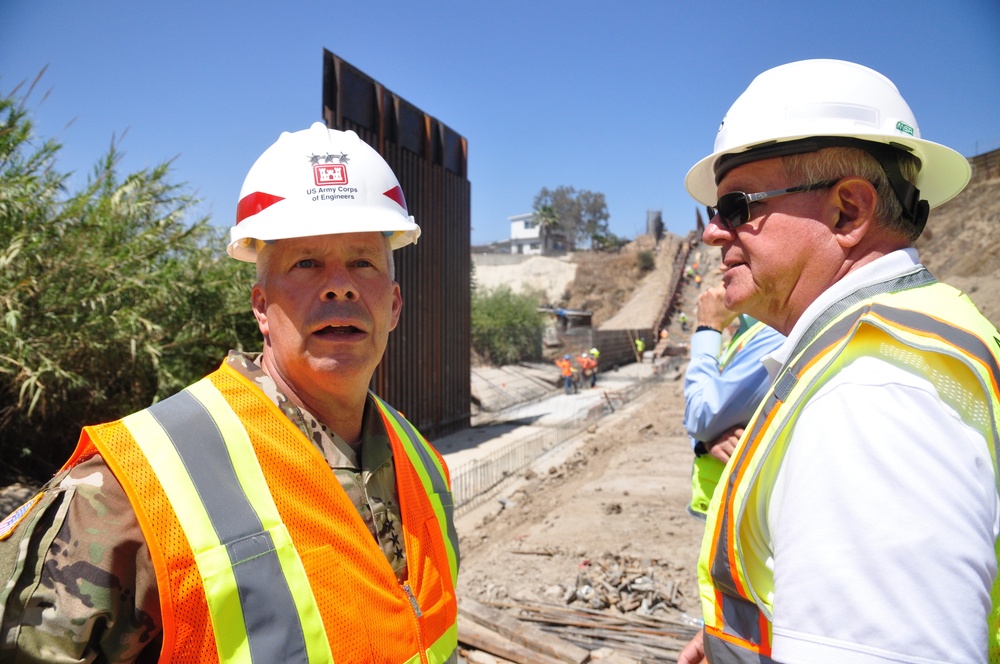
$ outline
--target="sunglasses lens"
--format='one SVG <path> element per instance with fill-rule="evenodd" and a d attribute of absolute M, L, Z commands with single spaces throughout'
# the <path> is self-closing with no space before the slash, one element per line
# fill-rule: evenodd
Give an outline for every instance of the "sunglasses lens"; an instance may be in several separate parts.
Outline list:
<path fill-rule="evenodd" d="M 708 222 L 710 222 L 718 214 L 718 210 L 714 207 L 710 206 L 706 206 L 706 210 Z"/>
<path fill-rule="evenodd" d="M 748 208 L 746 196 L 743 192 L 731 192 L 719 198 L 718 205 L 718 213 L 722 222 L 731 229 L 733 229 L 745 223 L 749 220 Z"/>

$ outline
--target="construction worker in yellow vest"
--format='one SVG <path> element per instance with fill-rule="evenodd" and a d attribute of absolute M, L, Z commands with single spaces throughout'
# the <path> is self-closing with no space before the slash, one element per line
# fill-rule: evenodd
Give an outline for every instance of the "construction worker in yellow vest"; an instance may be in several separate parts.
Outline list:
<path fill-rule="evenodd" d="M 724 116 L 712 153 L 691 167 L 685 182 L 691 196 L 710 207 L 702 240 L 720 250 L 726 306 L 757 318 L 788 337 L 765 361 L 775 380 L 734 450 L 710 503 L 698 570 L 705 628 L 681 651 L 680 664 L 743 662 L 986 662 L 1000 659 L 997 570 L 1000 515 L 996 451 L 1000 442 L 1000 334 L 964 294 L 937 281 L 920 262 L 913 245 L 933 208 L 956 196 L 971 178 L 969 161 L 953 150 L 921 138 L 915 117 L 891 80 L 864 66 L 837 60 L 806 60 L 776 67 L 757 76 Z"/>
<path fill-rule="evenodd" d="M 307 130 L 284 134 L 257 159 L 244 180 L 228 251 L 233 258 L 256 264 L 257 279 L 249 298 L 263 339 L 263 353 L 231 352 L 215 372 L 174 396 L 115 422 L 85 427 L 73 457 L 40 493 L 0 524 L 0 660 L 23 661 L 328 663 L 333 662 L 456 662 L 458 549 L 448 471 L 442 458 L 402 415 L 367 389 L 403 307 L 391 252 L 416 241 L 420 233 L 389 164 L 353 132 L 335 131 L 317 122 Z"/>

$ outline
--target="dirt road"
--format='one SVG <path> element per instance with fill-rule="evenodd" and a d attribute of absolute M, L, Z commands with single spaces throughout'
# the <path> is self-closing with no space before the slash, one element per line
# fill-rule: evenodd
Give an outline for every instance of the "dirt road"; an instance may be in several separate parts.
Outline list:
<path fill-rule="evenodd" d="M 539 463 L 487 505 L 459 515 L 457 525 L 463 554 L 459 582 L 460 596 L 490 604 L 511 604 L 514 599 L 573 608 L 591 606 L 579 588 L 600 585 L 608 568 L 630 566 L 648 573 L 667 598 L 652 614 L 681 621 L 700 614 L 695 571 L 703 524 L 684 513 L 690 494 L 691 450 L 681 423 L 683 408 L 682 383 L 679 372 L 665 378 L 618 412 L 605 417 L 551 458 Z M 672 661 L 669 656 L 640 659 L 644 661 Z M 577 597 L 570 605 L 566 600 L 576 593 Z"/>

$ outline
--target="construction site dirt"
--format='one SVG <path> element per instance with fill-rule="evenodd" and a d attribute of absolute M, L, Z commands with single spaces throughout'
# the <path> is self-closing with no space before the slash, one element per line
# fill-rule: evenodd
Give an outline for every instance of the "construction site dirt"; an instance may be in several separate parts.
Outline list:
<path fill-rule="evenodd" d="M 671 661 L 693 631 L 700 612 L 696 578 L 696 563 L 704 524 L 684 512 L 690 493 L 691 448 L 678 416 L 683 411 L 682 378 L 676 369 L 652 381 L 638 397 L 584 429 L 583 433 L 532 464 L 486 502 L 459 512 L 457 522 L 462 558 L 459 586 L 460 598 L 498 607 L 529 624 L 538 624 L 591 651 L 614 650 L 618 661 Z M 593 618 L 592 611 L 618 619 L 616 630 L 608 630 Z M 470 661 L 506 661 L 494 651 L 493 659 L 467 652 Z M 466 632 L 463 623 L 472 619 L 463 610 L 460 614 L 460 636 Z"/>

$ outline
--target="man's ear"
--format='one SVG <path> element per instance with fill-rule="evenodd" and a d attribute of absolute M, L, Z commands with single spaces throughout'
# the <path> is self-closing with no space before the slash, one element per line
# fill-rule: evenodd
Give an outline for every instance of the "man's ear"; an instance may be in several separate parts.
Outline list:
<path fill-rule="evenodd" d="M 392 309 L 390 331 L 396 328 L 400 316 L 402 305 L 401 290 L 397 282 L 393 282 Z"/>
<path fill-rule="evenodd" d="M 260 330 L 266 340 L 268 336 L 267 309 L 266 297 L 263 288 L 258 284 L 253 287 L 252 294 L 252 308 Z"/>
<path fill-rule="evenodd" d="M 862 177 L 848 177 L 841 180 L 831 188 L 829 195 L 831 228 L 841 246 L 846 248 L 856 246 L 871 230 L 875 222 L 875 213 L 878 197 L 873 185 Z"/>

